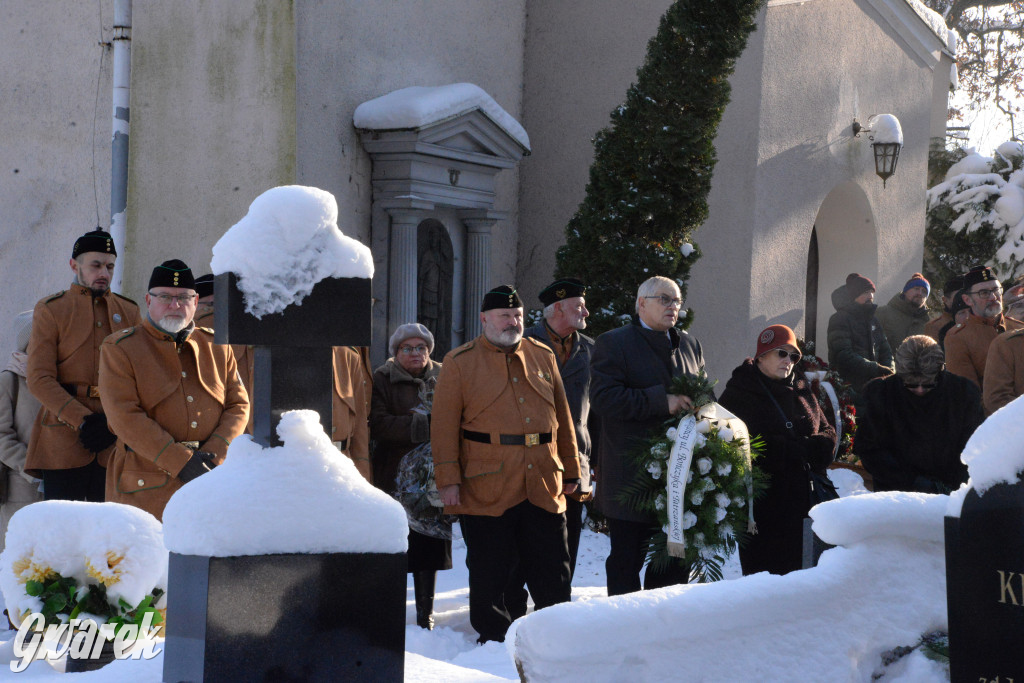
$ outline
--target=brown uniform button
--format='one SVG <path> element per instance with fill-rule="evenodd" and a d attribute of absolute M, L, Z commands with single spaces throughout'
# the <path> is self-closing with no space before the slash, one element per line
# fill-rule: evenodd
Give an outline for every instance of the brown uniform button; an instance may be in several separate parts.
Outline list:
<path fill-rule="evenodd" d="M 530 417 L 526 417 L 525 420 L 526 423 L 530 423 L 531 419 Z"/>
<path fill-rule="evenodd" d="M 519 382 L 517 377 L 513 377 L 512 380 L 515 383 Z"/>
<path fill-rule="evenodd" d="M 198 425 L 199 424 L 195 421 L 192 421 L 190 424 L 191 428 L 196 428 Z"/>
<path fill-rule="evenodd" d="M 186 397 L 186 400 L 191 403 L 192 402 L 194 401 L 194 397 L 190 395 Z"/>
<path fill-rule="evenodd" d="M 142 478 L 137 481 L 137 485 L 140 486 L 144 486 L 145 482 Z"/>
<path fill-rule="evenodd" d="M 96 324 L 97 328 L 102 327 L 102 322 L 100 321 L 99 320 Z"/>
<path fill-rule="evenodd" d="M 525 398 L 524 397 L 520 397 L 518 400 L 521 404 L 525 402 Z"/>
<path fill-rule="evenodd" d="M 183 371 L 182 370 L 181 375 L 183 378 L 187 376 L 185 371 Z"/>
<path fill-rule="evenodd" d="M 533 465 L 532 464 L 528 464 L 527 467 L 527 469 L 532 469 L 533 467 Z"/>

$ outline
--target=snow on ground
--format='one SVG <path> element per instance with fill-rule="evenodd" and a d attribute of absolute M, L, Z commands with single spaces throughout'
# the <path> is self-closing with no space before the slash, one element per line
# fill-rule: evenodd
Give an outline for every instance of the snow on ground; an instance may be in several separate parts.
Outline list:
<path fill-rule="evenodd" d="M 573 603 L 526 615 L 515 627 L 534 627 L 547 615 L 565 633 L 564 609 L 583 616 L 571 631 L 573 643 L 581 647 L 598 641 L 606 630 L 615 641 L 585 663 L 558 676 L 565 680 L 601 680 L 613 670 L 604 659 L 615 660 L 614 667 L 639 658 L 629 656 L 629 640 L 644 632 L 653 638 L 671 634 L 665 649 L 647 651 L 643 656 L 675 662 L 670 680 L 749 680 L 755 676 L 765 682 L 797 680 L 837 680 L 870 681 L 879 647 L 868 646 L 867 641 L 882 643 L 885 649 L 905 644 L 894 632 L 917 633 L 919 627 L 944 625 L 944 594 L 921 614 L 921 601 L 906 594 L 935 593 L 942 581 L 941 543 L 935 544 L 934 528 L 917 540 L 889 536 L 881 543 L 825 552 L 820 568 L 784 577 L 761 575 L 740 580 L 738 557 L 728 558 L 724 583 L 674 588 L 606 599 L 604 562 L 609 550 L 608 537 L 584 530 L 573 588 Z M 465 548 L 456 525 L 453 546 L 453 570 L 438 572 L 434 632 L 415 627 L 415 607 L 411 576 L 407 584 L 406 681 L 469 683 L 519 680 L 506 645 L 495 643 L 478 646 L 469 621 Z M 865 497 L 859 477 L 849 470 L 834 470 L 829 472 L 843 496 L 856 497 L 847 512 L 832 510 L 824 527 L 836 527 L 844 515 L 859 518 L 874 514 L 874 522 L 886 528 L 900 528 L 900 519 L 912 519 L 914 525 L 931 525 L 930 511 L 938 505 L 929 496 L 882 494 L 882 500 L 897 501 L 890 517 L 875 499 L 878 494 Z M 685 638 L 712 632 L 730 618 L 738 625 L 734 642 L 711 636 L 708 659 L 748 662 L 741 677 L 717 678 L 710 667 L 699 677 L 688 676 L 678 665 L 687 660 Z M 161 654 L 153 660 L 118 661 L 98 671 L 78 675 L 81 680 L 101 682 L 155 683 L 161 680 L 163 662 Z M 916 652 L 886 669 L 881 681 L 921 683 L 945 679 L 941 668 Z M 61 675 L 45 662 L 33 662 L 25 672 L 14 675 L 4 663 L 11 658 L 14 631 L 0 632 L 0 679 L 25 683 Z M 823 653 L 864 662 L 855 675 L 825 676 L 821 668 L 805 671 Z M 891 607 L 866 621 L 857 606 L 870 600 L 890 601 Z M 836 608 L 820 615 L 808 596 L 827 594 Z M 688 593 L 709 598 L 691 601 L 685 610 L 672 603 Z M 784 644 L 799 642 L 802 656 L 793 657 Z M 629 615 L 641 604 L 639 625 L 633 624 Z M 911 590 L 900 577 L 911 572 L 915 578 Z M 888 612 L 909 612 L 917 615 L 903 619 Z M 937 552 L 923 552 L 924 546 L 939 546 Z M 724 601 L 710 599 L 713 594 L 730 596 Z M 782 603 L 785 609 L 778 613 L 770 607 Z M 844 641 L 859 638 L 856 648 Z M 651 680 L 640 674 L 631 680 Z"/>

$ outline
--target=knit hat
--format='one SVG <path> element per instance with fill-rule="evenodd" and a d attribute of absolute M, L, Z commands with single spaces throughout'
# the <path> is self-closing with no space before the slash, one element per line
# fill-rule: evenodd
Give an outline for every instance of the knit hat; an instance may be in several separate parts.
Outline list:
<path fill-rule="evenodd" d="M 390 338 L 388 347 L 390 356 L 394 357 L 397 353 L 399 345 L 407 339 L 416 338 L 421 338 L 427 342 L 428 351 L 428 355 L 432 354 L 434 347 L 434 338 L 430 331 L 423 325 L 419 323 L 406 323 L 398 327 Z"/>
<path fill-rule="evenodd" d="M 116 256 L 117 254 L 112 237 L 109 233 L 97 228 L 96 230 L 88 232 L 78 238 L 74 244 L 71 258 L 77 258 L 80 254 L 88 252 L 95 252 L 108 253 Z"/>
<path fill-rule="evenodd" d="M 481 308 L 481 312 L 499 308 L 503 309 L 520 308 L 524 306 L 515 289 L 512 285 L 500 285 L 485 294 Z"/>
<path fill-rule="evenodd" d="M 797 342 L 797 338 L 793 330 L 787 326 L 779 324 L 767 327 L 760 334 L 758 338 L 755 358 L 758 358 L 764 354 L 787 345 L 791 346 L 799 351 L 799 346 Z"/>
<path fill-rule="evenodd" d="M 904 285 L 902 292 L 905 293 L 910 289 L 916 287 L 924 287 L 927 297 L 930 293 L 930 284 L 921 273 L 914 273 L 910 279 Z"/>
<path fill-rule="evenodd" d="M 173 259 L 164 262 L 153 270 L 148 286 L 148 290 L 157 287 L 169 287 L 195 289 L 195 281 L 191 269 L 182 261 L 178 259 Z"/>
<path fill-rule="evenodd" d="M 210 296 L 214 294 L 214 274 L 205 274 L 195 279 L 194 288 L 199 298 Z"/>
<path fill-rule="evenodd" d="M 565 278 L 556 281 L 543 289 L 540 293 L 538 297 L 544 306 L 548 306 L 562 300 L 578 297 L 584 297 L 586 294 L 586 285 L 578 279 L 574 278 Z"/>
<path fill-rule="evenodd" d="M 994 281 L 999 282 L 991 268 L 979 265 L 974 267 L 964 275 L 963 290 L 969 290 L 974 285 L 983 282 Z"/>
<path fill-rule="evenodd" d="M 869 291 L 873 292 L 876 291 L 875 284 L 868 278 L 863 276 L 858 273 L 850 273 L 846 279 L 846 289 L 851 298 L 855 299 L 859 296 Z"/>

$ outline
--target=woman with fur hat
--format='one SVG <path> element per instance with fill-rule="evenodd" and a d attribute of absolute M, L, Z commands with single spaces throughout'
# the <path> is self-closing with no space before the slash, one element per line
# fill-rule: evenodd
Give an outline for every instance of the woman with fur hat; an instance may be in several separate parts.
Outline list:
<path fill-rule="evenodd" d="M 836 430 L 829 424 L 806 377 L 796 367 L 801 357 L 794 332 L 786 325 L 772 325 L 761 332 L 758 338 L 755 356 L 746 360 L 734 370 L 719 403 L 744 421 L 752 437 L 759 436 L 765 442 L 764 451 L 754 464 L 770 476 L 769 486 L 764 496 L 755 502 L 755 517 L 758 530 L 739 551 L 743 575 L 766 571 L 775 574 L 784 574 L 802 568 L 803 522 L 810 508 L 808 469 L 823 474 L 833 459 L 836 440 Z"/>
<path fill-rule="evenodd" d="M 6 366 L 0 373 L 0 460 L 3 464 L 0 474 L 0 528 L 0 551 L 4 546 L 4 541 L 9 521 L 15 512 L 26 505 L 42 500 L 43 496 L 39 489 L 41 481 L 25 473 L 24 468 L 28 444 L 35 418 L 40 408 L 40 403 L 27 389 L 26 377 L 27 349 L 31 331 L 32 311 L 26 311 L 15 317 L 16 348 L 7 360 Z"/>
<path fill-rule="evenodd" d="M 428 407 L 442 365 L 430 358 L 434 345 L 434 337 L 426 327 L 418 323 L 408 323 L 399 326 L 389 340 L 390 358 L 374 372 L 370 419 L 370 434 L 377 443 L 373 458 L 373 482 L 376 487 L 390 494 L 394 493 L 399 462 L 406 453 L 430 439 L 430 414 L 414 410 L 424 404 Z M 409 530 L 408 571 L 413 574 L 417 625 L 429 630 L 433 628 L 433 602 L 437 570 L 451 569 L 451 540 L 435 538 Z"/>

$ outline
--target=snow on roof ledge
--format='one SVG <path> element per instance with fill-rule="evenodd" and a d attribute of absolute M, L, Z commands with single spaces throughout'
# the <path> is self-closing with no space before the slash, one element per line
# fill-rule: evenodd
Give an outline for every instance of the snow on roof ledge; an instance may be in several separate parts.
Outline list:
<path fill-rule="evenodd" d="M 400 89 L 361 104 L 355 110 L 353 121 L 356 128 L 371 130 L 394 130 L 419 129 L 448 120 L 478 109 L 527 150 L 531 147 L 526 130 L 486 92 L 475 84 L 467 83 L 457 83 L 448 85 L 431 87 L 415 86 Z"/>
<path fill-rule="evenodd" d="M 169 501 L 164 512 L 164 537 L 168 550 L 183 554 L 218 557 L 297 553 L 397 553 L 406 552 L 408 528 L 404 507 L 385 493 L 373 487 L 359 473 L 351 460 L 334 447 L 313 410 L 297 410 L 284 413 L 277 428 L 284 445 L 265 449 L 246 434 L 232 441 L 224 464 L 183 486 Z"/>

